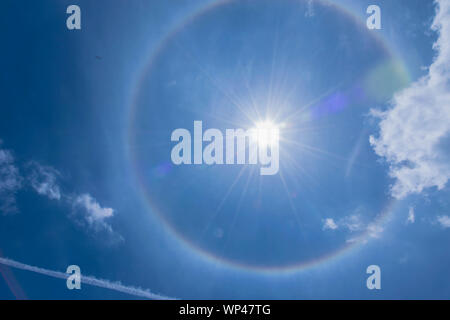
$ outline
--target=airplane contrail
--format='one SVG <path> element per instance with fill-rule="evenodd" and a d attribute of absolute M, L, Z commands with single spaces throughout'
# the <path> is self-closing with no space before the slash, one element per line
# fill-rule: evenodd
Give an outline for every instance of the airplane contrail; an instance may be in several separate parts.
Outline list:
<path fill-rule="evenodd" d="M 156 294 L 147 289 L 143 289 L 124 285 L 119 282 L 113 282 L 108 280 L 100 279 L 90 276 L 85 276 L 81 275 L 81 282 L 85 284 L 98 287 L 107 289 L 132 295 L 143 298 L 159 300 L 174 300 L 174 298 L 167 297 L 162 295 Z M 19 269 L 33 272 L 56 278 L 66 279 L 71 275 L 62 272 L 50 270 L 38 267 L 25 264 L 9 259 L 0 257 L 0 264 Z"/>

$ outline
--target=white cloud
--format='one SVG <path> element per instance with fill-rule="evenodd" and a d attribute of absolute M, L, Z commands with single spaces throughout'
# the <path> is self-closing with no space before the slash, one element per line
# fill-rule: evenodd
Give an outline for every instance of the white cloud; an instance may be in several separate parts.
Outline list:
<path fill-rule="evenodd" d="M 360 235 L 350 237 L 345 241 L 348 243 L 356 243 L 356 242 L 365 244 L 368 243 L 368 239 L 371 238 L 376 239 L 380 238 L 382 233 L 384 232 L 384 228 L 379 224 L 378 225 L 376 222 L 372 222 L 368 224 L 361 224 L 361 228 L 357 230 L 362 233 L 358 234 Z"/>
<path fill-rule="evenodd" d="M 374 223 L 371 223 L 367 225 L 367 232 L 370 238 L 379 238 L 384 230 L 384 228 L 378 224 Z"/>
<path fill-rule="evenodd" d="M 41 165 L 36 162 L 30 162 L 27 166 L 30 172 L 27 178 L 33 189 L 39 194 L 47 197 L 53 200 L 59 200 L 63 198 L 65 202 L 74 209 L 73 213 L 76 218 L 75 220 L 80 226 L 87 227 L 87 231 L 92 230 L 97 231 L 95 232 L 105 231 L 119 240 L 123 239 L 113 231 L 111 226 L 106 220 L 114 216 L 114 211 L 112 208 L 102 207 L 90 194 L 84 194 L 72 196 L 68 195 L 62 193 L 59 186 L 58 181 L 60 174 L 57 170 L 51 167 Z"/>
<path fill-rule="evenodd" d="M 407 223 L 415 223 L 415 212 L 413 207 L 410 207 L 409 210 L 408 214 Z"/>
<path fill-rule="evenodd" d="M 450 0 L 438 0 L 437 3 L 439 8 L 431 28 L 439 33 L 438 39 L 434 45 L 437 55 L 434 61 L 429 68 L 428 75 L 395 95 L 392 108 L 385 112 L 372 112 L 381 118 L 379 137 L 370 136 L 370 141 L 376 153 L 380 156 L 385 158 L 390 165 L 390 176 L 396 180 L 391 188 L 391 194 L 396 198 L 402 199 L 410 194 L 421 193 L 424 189 L 432 187 L 443 189 L 450 178 L 450 151 L 445 144 L 445 139 L 449 140 L 450 134 Z"/>
<path fill-rule="evenodd" d="M 450 217 L 446 215 L 442 216 L 438 216 L 437 219 L 438 223 L 444 228 L 450 228 Z"/>
<path fill-rule="evenodd" d="M 114 215 L 114 210 L 111 208 L 101 207 L 99 203 L 89 194 L 83 194 L 76 197 L 73 202 L 74 207 L 82 218 L 83 222 L 87 223 L 88 226 L 98 231 L 105 230 L 113 233 L 111 226 L 105 221 Z"/>
<path fill-rule="evenodd" d="M 57 170 L 51 167 L 43 166 L 33 161 L 28 166 L 30 169 L 30 173 L 28 179 L 33 189 L 39 194 L 47 197 L 53 200 L 60 200 L 61 196 L 61 192 L 57 180 L 59 173 Z"/>
<path fill-rule="evenodd" d="M 364 239 L 356 237 L 351 237 L 346 240 L 346 243 L 352 244 L 353 243 L 358 243 L 356 242 L 366 244 L 368 242 L 367 239 Z"/>
<path fill-rule="evenodd" d="M 0 213 L 6 214 L 18 212 L 16 201 L 16 192 L 23 188 L 23 181 L 26 180 L 35 192 L 52 200 L 64 200 L 63 203 L 73 208 L 72 214 L 79 218 L 74 220 L 94 231 L 107 231 L 109 236 L 106 240 L 115 242 L 123 240 L 122 236 L 113 231 L 112 227 L 106 220 L 114 216 L 114 211 L 112 208 L 102 207 L 90 194 L 84 194 L 72 196 L 64 193 L 61 190 L 58 181 L 60 174 L 57 170 L 49 166 L 44 166 L 34 161 L 28 162 L 24 167 L 28 172 L 24 179 L 20 173 L 18 168 L 15 164 L 15 160 L 11 152 L 0 148 Z M 3 142 L 0 138 L 0 146 Z"/>
<path fill-rule="evenodd" d="M 14 158 L 12 154 L 7 150 L 0 149 L 0 212 L 4 214 L 16 213 L 18 210 L 16 203 L 16 193 L 22 186 L 22 178 L 17 167 L 14 162 Z"/>
<path fill-rule="evenodd" d="M 358 242 L 367 243 L 367 238 L 379 238 L 384 230 L 384 229 L 380 224 L 375 221 L 371 221 L 369 222 L 361 216 L 361 212 L 364 210 L 362 207 L 358 207 L 352 214 L 344 217 L 336 221 L 334 219 L 328 218 L 324 220 L 323 230 L 336 230 L 338 229 L 348 233 L 350 236 L 345 242 L 350 243 Z"/>
<path fill-rule="evenodd" d="M 22 180 L 18 170 L 14 163 L 14 158 L 10 152 L 6 150 L 0 150 L 0 191 L 16 190 L 20 188 Z"/>
<path fill-rule="evenodd" d="M 332 218 L 328 218 L 324 220 L 324 222 L 323 229 L 325 230 L 329 229 L 331 230 L 335 230 L 339 227 L 338 226 Z"/>
<path fill-rule="evenodd" d="M 305 13 L 305 17 L 312 17 L 316 14 L 315 13 L 314 7 L 313 0 L 308 0 L 307 3 L 307 8 Z"/>
<path fill-rule="evenodd" d="M 339 224 L 346 228 L 351 232 L 356 232 L 365 229 L 365 226 L 361 219 L 361 216 L 358 214 L 353 214 L 353 215 L 345 217 L 339 222 Z"/>

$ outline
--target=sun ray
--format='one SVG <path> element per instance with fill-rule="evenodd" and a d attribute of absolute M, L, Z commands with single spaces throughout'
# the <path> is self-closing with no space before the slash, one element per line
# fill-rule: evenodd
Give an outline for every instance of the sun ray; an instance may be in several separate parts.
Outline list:
<path fill-rule="evenodd" d="M 324 150 L 307 145 L 297 141 L 285 139 L 284 141 L 290 144 L 296 145 L 298 147 L 304 150 L 308 151 L 313 155 L 323 156 L 326 160 L 328 158 L 326 157 L 331 157 L 335 159 L 341 161 L 346 162 L 348 161 L 348 157 L 344 157 Z"/>
<path fill-rule="evenodd" d="M 239 180 L 246 169 L 246 166 L 243 166 L 240 170 L 236 178 L 235 178 L 233 182 L 230 186 L 219 204 L 216 210 L 209 220 L 206 226 L 202 232 L 202 238 L 206 233 L 209 229 L 214 220 L 217 216 L 221 210 L 226 201 L 233 190 L 233 189 Z"/>
<path fill-rule="evenodd" d="M 232 103 L 250 122 L 251 116 L 244 111 L 245 106 L 240 103 L 238 97 L 231 92 L 229 92 L 220 85 L 219 80 L 215 77 L 203 67 L 200 63 L 189 50 L 188 48 L 184 47 L 180 49 L 187 55 L 199 70 L 201 74 L 205 76 L 209 80 L 210 80 L 212 85 Z"/>
<path fill-rule="evenodd" d="M 232 221 L 224 244 L 222 250 L 225 251 L 228 245 L 231 238 L 232 232 L 237 221 L 237 217 L 238 217 L 243 200 L 247 192 L 249 185 L 250 182 L 253 177 L 254 171 L 255 173 L 255 168 L 251 168 L 245 185 L 242 193 L 238 202 L 237 208 L 236 209 L 233 215 Z"/>
<path fill-rule="evenodd" d="M 333 92 L 338 88 L 341 87 L 342 84 L 341 83 L 331 88 L 326 91 L 321 95 L 300 107 L 294 112 L 286 118 L 286 121 L 290 121 L 291 119 L 304 112 L 305 112 L 306 109 L 312 106 L 331 94 Z"/>
<path fill-rule="evenodd" d="M 299 161 L 297 161 L 288 153 L 290 152 L 286 152 L 282 154 L 284 156 L 286 160 L 290 161 L 291 166 L 292 165 L 301 172 L 304 176 L 308 178 L 311 183 L 313 183 L 317 188 L 319 185 L 319 183 L 315 180 L 313 176 L 307 172 L 307 170 L 300 165 Z"/>
<path fill-rule="evenodd" d="M 302 227 L 301 220 L 298 214 L 298 212 L 292 200 L 292 198 L 288 187 L 286 181 L 282 172 L 280 172 L 279 175 L 280 179 L 282 182 L 282 184 L 286 192 L 286 195 L 288 199 L 294 218 L 299 228 L 299 230 L 303 237 L 305 237 L 304 233 L 302 231 Z"/>

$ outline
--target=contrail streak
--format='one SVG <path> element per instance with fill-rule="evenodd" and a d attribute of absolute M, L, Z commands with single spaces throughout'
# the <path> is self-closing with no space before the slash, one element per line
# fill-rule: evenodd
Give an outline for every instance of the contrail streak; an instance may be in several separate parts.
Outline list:
<path fill-rule="evenodd" d="M 137 288 L 135 287 L 122 285 L 120 282 L 112 282 L 108 280 L 98 279 L 94 277 L 90 276 L 85 276 L 81 275 L 81 282 L 85 284 L 98 287 L 107 289 L 132 295 L 143 298 L 151 299 L 164 300 L 173 300 L 174 298 L 167 297 L 162 295 L 156 294 L 146 289 Z M 9 259 L 0 257 L 0 264 L 19 269 L 33 272 L 56 278 L 67 279 L 70 275 L 62 272 L 50 270 L 38 267 L 25 264 Z"/>

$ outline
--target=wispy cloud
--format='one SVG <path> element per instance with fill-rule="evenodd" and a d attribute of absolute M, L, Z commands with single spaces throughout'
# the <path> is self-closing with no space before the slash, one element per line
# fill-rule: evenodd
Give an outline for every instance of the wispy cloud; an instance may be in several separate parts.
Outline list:
<path fill-rule="evenodd" d="M 143 289 L 131 286 L 124 285 L 119 282 L 113 282 L 108 280 L 100 279 L 90 276 L 85 276 L 81 275 L 81 282 L 85 284 L 115 291 L 139 297 L 148 299 L 163 300 L 173 300 L 173 298 L 168 297 L 161 295 L 153 293 L 147 289 Z M 0 264 L 6 265 L 11 267 L 36 273 L 44 275 L 55 278 L 63 279 L 67 279 L 69 275 L 65 273 L 42 268 L 21 263 L 13 260 L 0 257 Z"/>
<path fill-rule="evenodd" d="M 437 218 L 437 222 L 444 228 L 450 228 L 450 217 L 446 215 L 442 215 L 444 216 L 438 216 Z"/>
<path fill-rule="evenodd" d="M 15 164 L 14 158 L 10 151 L 2 149 L 0 149 L 0 213 L 5 214 L 17 213 L 18 211 L 16 200 L 16 195 L 17 191 L 21 189 L 23 180 L 21 176 L 18 168 Z"/>
<path fill-rule="evenodd" d="M 28 167 L 30 172 L 28 178 L 29 182 L 32 187 L 37 193 L 41 195 L 46 196 L 50 199 L 55 200 L 61 200 L 61 193 L 59 185 L 57 181 L 60 174 L 57 170 L 51 167 L 47 166 L 43 166 L 36 162 L 33 161 L 28 164 Z"/>
<path fill-rule="evenodd" d="M 384 230 L 384 228 L 380 225 L 375 223 L 371 223 L 367 225 L 367 229 L 368 235 L 372 238 L 379 238 L 383 232 Z"/>
<path fill-rule="evenodd" d="M 307 8 L 305 14 L 306 17 L 313 17 L 315 14 L 314 5 L 313 0 L 308 0 L 307 3 Z"/>
<path fill-rule="evenodd" d="M 415 223 L 415 211 L 413 207 L 410 207 L 409 209 L 407 221 L 408 224 L 412 224 Z"/>
<path fill-rule="evenodd" d="M 357 242 L 367 242 L 365 238 L 361 238 L 362 235 L 372 238 L 380 238 L 381 234 L 383 233 L 384 229 L 380 224 L 375 221 L 368 221 L 362 217 L 361 212 L 364 208 L 357 208 L 353 213 L 338 220 L 337 221 L 331 218 L 324 219 L 323 230 L 340 230 L 347 233 L 348 235 L 346 242 L 350 243 Z"/>
<path fill-rule="evenodd" d="M 92 231 L 98 232 L 105 231 L 111 236 L 113 240 L 123 240 L 123 238 L 113 230 L 111 224 L 106 220 L 114 216 L 114 211 L 112 208 L 102 207 L 98 201 L 92 196 L 86 193 L 73 195 L 63 191 L 60 186 L 59 180 L 61 175 L 58 170 L 50 166 L 43 165 L 35 161 L 30 161 L 23 166 L 26 173 L 22 176 L 12 154 L 9 150 L 0 149 L 0 213 L 14 213 L 18 212 L 16 197 L 16 193 L 26 186 L 30 186 L 32 190 L 39 194 L 52 200 L 60 201 L 68 207 L 70 217 L 77 217 L 76 222 L 84 227 L 87 232 Z M 0 139 L 0 147 L 2 142 Z"/>
<path fill-rule="evenodd" d="M 432 27 L 439 35 L 434 47 L 437 53 L 434 61 L 429 68 L 427 75 L 394 96 L 392 108 L 385 112 L 374 111 L 373 114 L 378 116 L 381 120 L 379 124 L 380 130 L 378 138 L 371 136 L 370 141 L 375 151 L 380 157 L 384 157 L 390 165 L 390 176 L 396 180 L 391 189 L 392 196 L 401 199 L 410 194 L 421 193 L 424 189 L 432 187 L 443 189 L 450 178 L 450 159 L 448 147 L 444 142 L 450 138 L 450 93 L 448 84 L 450 80 L 450 1 L 446 0 L 436 0 L 438 8 Z"/>
<path fill-rule="evenodd" d="M 101 206 L 97 200 L 89 194 L 73 195 L 64 194 L 61 190 L 58 180 L 61 174 L 55 168 L 48 166 L 44 166 L 32 160 L 27 166 L 29 172 L 27 179 L 34 190 L 39 194 L 47 197 L 52 200 L 59 200 L 63 199 L 74 211 L 71 215 L 76 216 L 78 224 L 85 226 L 88 230 L 93 230 L 97 232 L 102 231 L 106 231 L 111 234 L 115 234 L 111 226 L 106 220 L 114 216 L 114 209 Z"/>
<path fill-rule="evenodd" d="M 83 194 L 76 197 L 72 201 L 71 199 L 74 211 L 74 216 L 77 217 L 79 223 L 86 226 L 91 229 L 97 231 L 107 231 L 113 235 L 114 232 L 111 225 L 106 221 L 114 215 L 114 209 L 106 207 L 102 207 L 91 195 L 87 194 Z"/>
<path fill-rule="evenodd" d="M 338 227 L 333 218 L 328 218 L 324 220 L 324 221 L 323 229 L 325 230 L 329 229 L 330 230 L 336 230 Z"/>

